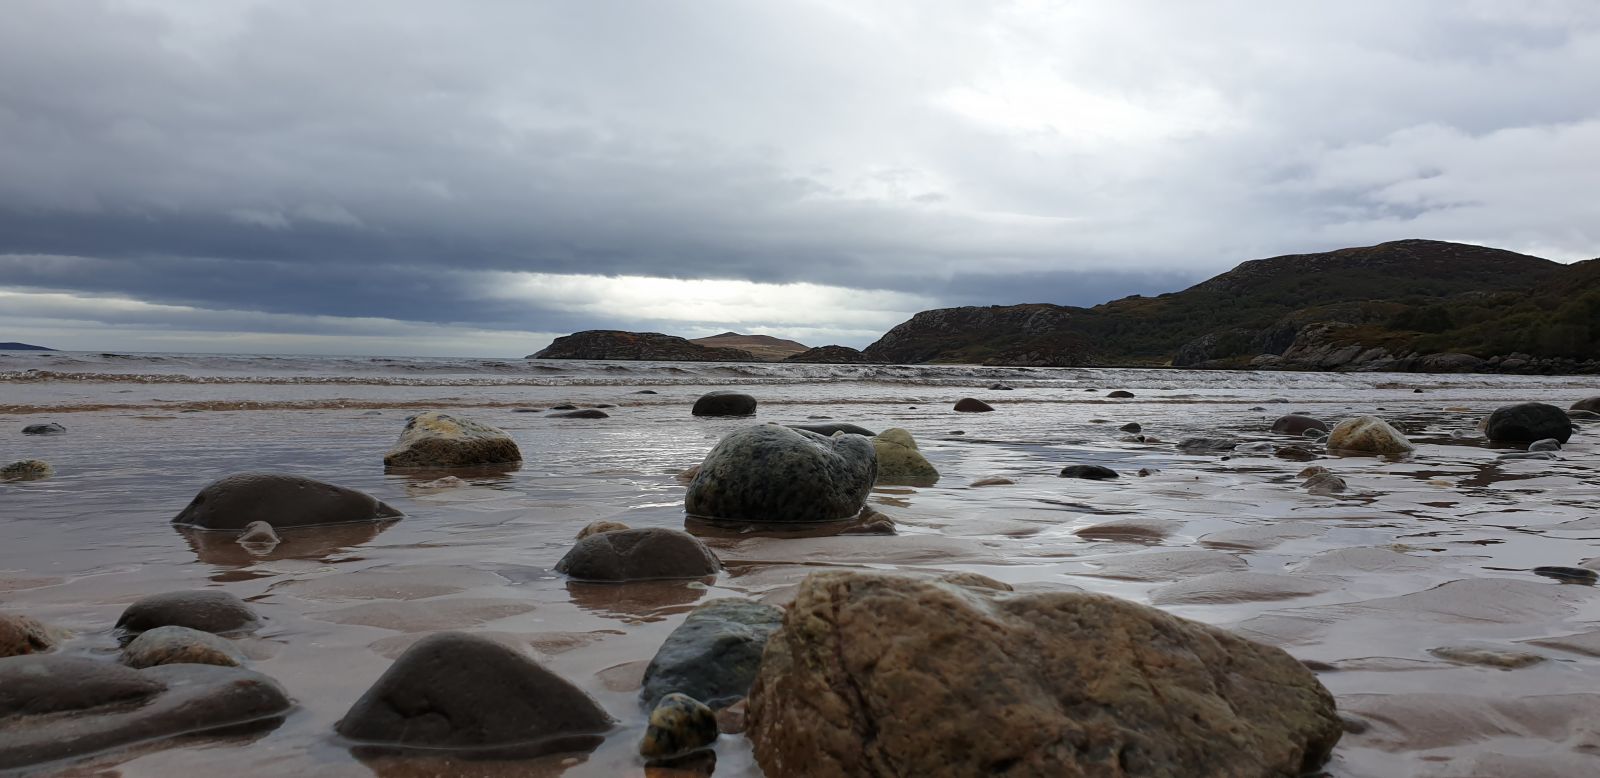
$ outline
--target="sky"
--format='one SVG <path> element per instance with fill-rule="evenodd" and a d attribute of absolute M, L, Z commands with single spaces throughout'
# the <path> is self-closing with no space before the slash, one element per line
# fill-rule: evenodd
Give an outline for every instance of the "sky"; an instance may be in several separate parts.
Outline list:
<path fill-rule="evenodd" d="M 575 329 L 654 330 L 693 337 L 731 330 L 862 347 L 920 309 L 1046 301 L 1077 306 L 1180 289 L 1249 259 L 1414 238 L 1465 241 L 1566 261 L 1600 257 L 1600 5 L 1589 0 L 1268 2 L 859 0 L 527 0 L 8 0 L 0 30 L 0 338 L 76 350 L 522 356 Z"/>

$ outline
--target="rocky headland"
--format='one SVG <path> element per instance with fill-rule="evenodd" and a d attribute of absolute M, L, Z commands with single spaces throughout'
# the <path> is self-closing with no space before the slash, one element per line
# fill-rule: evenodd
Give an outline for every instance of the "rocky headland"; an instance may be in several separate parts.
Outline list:
<path fill-rule="evenodd" d="M 631 332 L 615 330 L 588 330 L 557 338 L 546 348 L 526 358 L 531 359 L 636 360 L 681 361 L 754 362 L 764 361 L 749 351 L 742 349 L 706 346 L 680 337 L 650 332 Z"/>

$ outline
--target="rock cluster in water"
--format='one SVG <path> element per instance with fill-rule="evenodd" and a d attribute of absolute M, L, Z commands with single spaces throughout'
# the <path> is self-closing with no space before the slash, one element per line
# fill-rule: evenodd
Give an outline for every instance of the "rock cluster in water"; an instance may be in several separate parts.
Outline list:
<path fill-rule="evenodd" d="M 299 476 L 267 473 L 242 473 L 228 476 L 208 484 L 171 522 L 175 524 L 211 530 L 243 530 L 251 524 L 262 522 L 276 528 L 391 520 L 403 517 L 399 511 L 365 493 Z"/>
<path fill-rule="evenodd" d="M 764 522 L 817 522 L 852 518 L 860 512 L 877 474 L 877 460 L 872 444 L 863 436 L 846 434 L 829 437 L 768 423 L 744 428 L 727 434 L 704 459 L 687 490 L 685 506 L 689 515 L 712 519 Z"/>
<path fill-rule="evenodd" d="M 513 464 L 521 461 L 520 449 L 504 430 L 463 417 L 432 411 L 414 415 L 409 419 L 396 444 L 384 457 L 386 467 L 409 468 L 442 468 Z"/>

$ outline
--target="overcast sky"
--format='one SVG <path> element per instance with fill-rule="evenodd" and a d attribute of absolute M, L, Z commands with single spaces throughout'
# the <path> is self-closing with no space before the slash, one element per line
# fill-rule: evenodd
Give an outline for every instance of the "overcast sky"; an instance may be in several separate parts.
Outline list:
<path fill-rule="evenodd" d="M 1252 258 L 1417 237 L 1475 242 L 1565 261 L 1600 256 L 1600 2 L 1426 2 L 869 2 L 865 0 L 468 2 L 408 0 L 9 0 L 0 27 L 0 338 L 74 349 L 519 356 L 577 328 L 648 329 L 695 337 L 731 329 L 860 347 L 922 308 L 1040 301 L 1088 305 L 1133 293 L 1171 292 Z"/>

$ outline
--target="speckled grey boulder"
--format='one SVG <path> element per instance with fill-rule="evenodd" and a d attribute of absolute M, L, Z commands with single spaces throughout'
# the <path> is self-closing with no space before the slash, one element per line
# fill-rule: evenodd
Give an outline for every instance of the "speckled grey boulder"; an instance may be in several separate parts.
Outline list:
<path fill-rule="evenodd" d="M 783 614 L 780 608 L 751 600 L 727 598 L 708 601 L 699 606 L 668 636 L 645 671 L 640 697 L 646 708 L 653 709 L 662 697 L 673 692 L 684 693 L 714 708 L 726 707 L 746 696 L 758 670 L 764 648 L 771 633 L 781 622 Z"/>
<path fill-rule="evenodd" d="M 385 456 L 384 462 L 387 467 L 461 467 L 521 462 L 520 450 L 508 434 L 501 429 L 465 418 L 438 412 L 425 412 L 410 418 L 397 443 Z"/>
<path fill-rule="evenodd" d="M 229 633 L 247 631 L 259 625 L 259 619 L 250 606 L 231 593 L 215 589 L 170 592 L 146 596 L 134 602 L 122 614 L 116 623 L 116 628 L 126 633 L 135 634 L 165 626 L 180 626 L 211 633 Z"/>
<path fill-rule="evenodd" d="M 233 643 L 214 634 L 180 626 L 165 626 L 145 631 L 123 649 L 119 660 L 128 667 L 143 668 L 171 664 L 201 664 L 221 666 L 240 666 L 244 661 L 244 656 Z"/>
<path fill-rule="evenodd" d="M 755 414 L 757 409 L 757 401 L 752 395 L 724 390 L 720 390 L 707 393 L 698 399 L 692 409 L 693 416 L 747 416 Z"/>
<path fill-rule="evenodd" d="M 555 570 L 579 580 L 613 582 L 703 577 L 713 575 L 721 569 L 720 561 L 699 539 L 682 531 L 663 528 L 639 528 L 601 532 L 580 538 L 572 549 L 557 563 Z"/>
<path fill-rule="evenodd" d="M 762 425 L 742 428 L 725 436 L 706 457 L 686 494 L 686 511 L 694 516 L 716 519 L 773 522 L 809 522 L 847 519 L 860 513 L 877 474 L 877 459 L 872 445 L 866 437 L 855 435 L 828 437 L 776 425 Z"/>
<path fill-rule="evenodd" d="M 278 528 L 389 520 L 402 517 L 399 511 L 365 493 L 299 476 L 261 473 L 242 473 L 225 477 L 205 486 L 187 506 L 171 521 L 175 524 L 217 530 L 242 530 L 254 522 L 264 522 Z"/>

